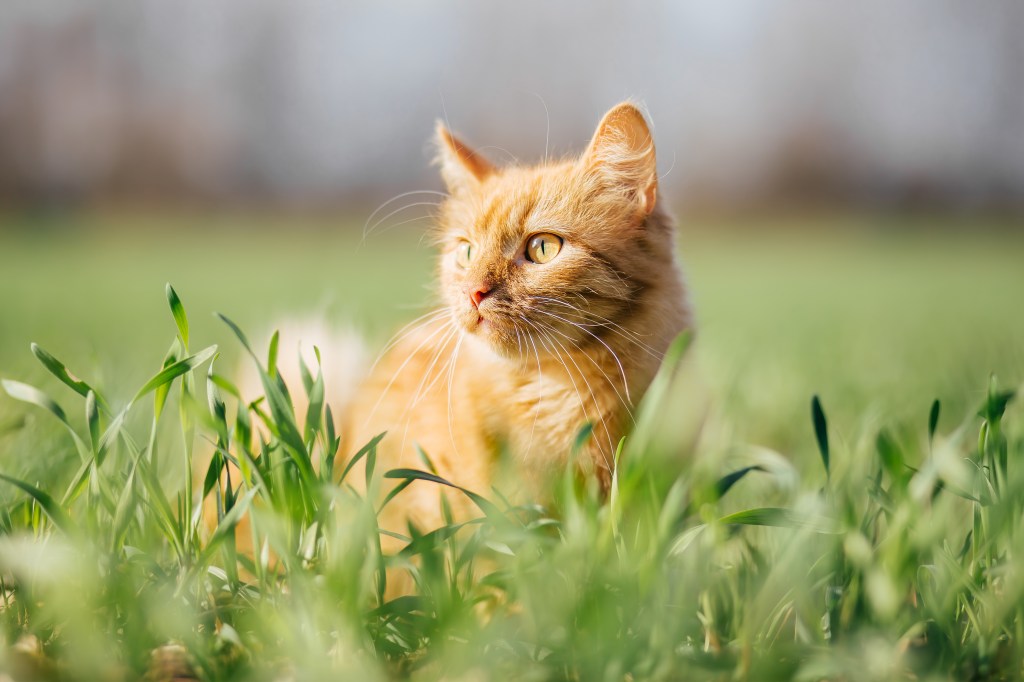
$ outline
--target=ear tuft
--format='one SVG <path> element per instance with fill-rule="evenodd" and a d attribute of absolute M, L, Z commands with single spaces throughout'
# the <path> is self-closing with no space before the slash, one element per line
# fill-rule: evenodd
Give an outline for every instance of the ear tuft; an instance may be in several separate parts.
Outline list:
<path fill-rule="evenodd" d="M 582 162 L 588 171 L 599 174 L 609 187 L 622 192 L 638 203 L 641 210 L 647 215 L 652 211 L 656 202 L 657 172 L 654 142 L 644 117 L 636 105 L 630 102 L 623 102 L 608 111 L 598 126 L 593 138 L 582 158 Z"/>
<path fill-rule="evenodd" d="M 481 155 L 469 147 L 449 131 L 442 121 L 437 121 L 435 135 L 439 151 L 438 158 L 442 176 L 450 192 L 454 194 L 472 188 L 495 171 L 494 166 Z"/>

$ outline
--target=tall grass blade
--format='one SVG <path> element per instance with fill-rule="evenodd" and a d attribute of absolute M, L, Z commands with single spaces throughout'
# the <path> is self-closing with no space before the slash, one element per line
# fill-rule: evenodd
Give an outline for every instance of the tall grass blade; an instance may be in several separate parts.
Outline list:
<path fill-rule="evenodd" d="M 89 432 L 93 455 L 97 454 L 100 435 L 100 422 L 98 406 L 95 392 L 90 390 L 86 397 L 85 410 L 87 427 Z"/>
<path fill-rule="evenodd" d="M 1 479 L 21 489 L 34 499 L 56 527 L 68 535 L 77 534 L 77 528 L 64 511 L 49 494 L 22 480 L 0 473 Z"/>
<path fill-rule="evenodd" d="M 714 488 L 715 499 L 720 499 L 726 495 L 731 488 L 748 474 L 755 471 L 760 472 L 766 472 L 764 468 L 758 465 L 751 465 L 730 473 L 722 477 L 715 483 Z"/>
<path fill-rule="evenodd" d="M 368 442 L 347 462 L 339 480 L 339 485 L 344 482 L 348 474 L 356 464 L 374 450 L 386 434 L 386 432 L 382 432 L 373 438 Z"/>
<path fill-rule="evenodd" d="M 183 348 L 187 350 L 189 343 L 189 326 L 187 317 L 182 302 L 171 284 L 167 283 L 165 289 L 165 293 L 180 336 L 183 346 Z"/>
<path fill-rule="evenodd" d="M 827 477 L 830 477 L 830 453 L 826 418 L 819 398 L 816 394 L 812 399 L 812 419 L 818 448 L 824 467 Z"/>
<path fill-rule="evenodd" d="M 273 378 L 277 376 L 278 345 L 279 347 L 280 334 L 279 330 L 275 330 L 271 338 L 269 345 L 266 373 Z"/>
<path fill-rule="evenodd" d="M 642 453 L 646 451 L 650 445 L 657 416 L 664 407 L 668 393 L 682 361 L 691 344 L 693 336 L 691 330 L 686 330 L 675 338 L 667 350 L 657 373 L 652 381 L 637 410 L 633 435 L 629 446 L 631 451 Z"/>
<path fill-rule="evenodd" d="M 212 358 L 217 353 L 217 345 L 212 345 L 197 353 L 176 362 L 166 367 L 144 384 L 133 397 L 131 403 L 135 403 L 142 397 L 182 375 Z"/>
<path fill-rule="evenodd" d="M 216 316 L 224 322 L 233 332 L 242 344 L 244 349 L 252 356 L 254 360 L 257 359 L 255 354 L 252 349 L 247 338 L 240 328 L 231 320 L 220 312 L 216 313 Z"/>
<path fill-rule="evenodd" d="M 49 412 L 59 420 L 71 436 L 83 461 L 88 460 L 88 449 L 78 434 L 68 421 L 66 414 L 59 404 L 37 388 L 20 382 L 5 379 L 0 381 L 0 385 L 11 398 L 38 406 Z"/>
<path fill-rule="evenodd" d="M 821 533 L 836 533 L 834 525 L 830 520 L 823 518 L 812 518 L 801 515 L 789 509 L 783 508 L 765 507 L 746 510 L 728 515 L 719 519 L 720 523 L 728 525 L 744 525 L 767 526 L 790 528 L 806 528 Z"/>
<path fill-rule="evenodd" d="M 931 443 L 934 439 L 938 424 L 940 415 L 941 404 L 939 399 L 935 399 L 932 404 L 930 409 L 928 423 L 928 433 L 929 443 Z"/>
<path fill-rule="evenodd" d="M 84 398 L 91 389 L 96 393 L 98 402 L 102 408 L 108 409 L 107 403 L 99 391 L 71 373 L 64 364 L 37 344 L 33 342 L 30 347 L 33 354 L 47 370 L 62 382 Z"/>
<path fill-rule="evenodd" d="M 452 483 L 438 475 L 414 469 L 399 468 L 388 471 L 384 474 L 384 478 L 408 480 L 422 480 L 446 486 L 460 491 L 468 497 L 489 517 L 493 519 L 502 519 L 503 515 L 498 507 L 477 493 Z"/>

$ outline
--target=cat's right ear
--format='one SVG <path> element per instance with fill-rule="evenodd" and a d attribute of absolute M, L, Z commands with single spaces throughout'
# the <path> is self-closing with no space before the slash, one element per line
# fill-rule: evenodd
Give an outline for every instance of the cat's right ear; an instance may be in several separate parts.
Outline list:
<path fill-rule="evenodd" d="M 481 155 L 469 147 L 449 131 L 442 122 L 438 120 L 435 135 L 439 151 L 438 160 L 441 170 L 441 174 L 450 193 L 456 194 L 473 188 L 495 171 L 495 167 Z"/>
<path fill-rule="evenodd" d="M 636 105 L 628 101 L 611 108 L 601 121 L 582 159 L 585 168 L 602 179 L 607 186 L 621 192 L 635 202 L 644 214 L 649 214 L 655 207 L 658 179 L 654 143 L 644 116 Z"/>

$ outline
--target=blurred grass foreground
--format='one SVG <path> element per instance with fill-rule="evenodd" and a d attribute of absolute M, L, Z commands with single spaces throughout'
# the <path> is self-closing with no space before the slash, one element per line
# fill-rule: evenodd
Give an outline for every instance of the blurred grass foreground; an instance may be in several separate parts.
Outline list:
<path fill-rule="evenodd" d="M 367 240 L 327 219 L 263 216 L 154 218 L 117 215 L 80 218 L 75 230 L 2 230 L 0 357 L 0 596 L 0 667 L 11 679 L 169 679 L 728 680 L 1018 679 L 1024 672 L 1024 419 L 1015 389 L 1024 377 L 1024 239 L 1008 230 L 907 229 L 906 218 L 854 216 L 768 221 L 757 225 L 683 224 L 680 244 L 697 308 L 699 333 L 690 347 L 682 339 L 640 408 L 608 504 L 567 474 L 552 507 L 510 504 L 496 491 L 449 490 L 449 495 L 474 494 L 479 518 L 426 533 L 411 526 L 400 554 L 382 555 L 373 507 L 342 482 L 353 457 L 373 461 L 373 448 L 343 453 L 325 407 L 298 424 L 289 396 L 325 390 L 316 366 L 300 385 L 284 385 L 262 340 L 277 319 L 303 313 L 350 325 L 378 340 L 428 302 L 432 258 L 415 233 L 390 233 Z M 243 396 L 236 386 L 239 363 L 256 361 L 263 373 L 263 393 Z M 371 476 L 439 486 L 426 460 L 422 471 L 374 471 Z M 412 574 L 415 593 L 386 601 L 388 571 Z M 235 552 L 235 527 L 244 517 L 257 553 Z M 244 474 L 224 491 L 214 482 L 227 459 Z M 224 312 L 255 345 L 250 359 L 237 332 L 211 313 Z M 199 519 L 204 498 L 214 501 L 216 529 Z"/>

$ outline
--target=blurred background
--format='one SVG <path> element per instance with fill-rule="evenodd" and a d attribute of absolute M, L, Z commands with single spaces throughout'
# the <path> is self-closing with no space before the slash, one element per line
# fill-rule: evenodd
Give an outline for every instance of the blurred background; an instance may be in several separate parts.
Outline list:
<path fill-rule="evenodd" d="M 434 196 L 404 193 L 441 190 L 429 145 L 434 122 L 441 118 L 499 163 L 578 152 L 605 110 L 632 97 L 648 109 L 658 146 L 662 196 L 680 219 L 680 244 L 702 329 L 696 357 L 708 394 L 693 399 L 724 434 L 786 450 L 810 447 L 808 400 L 817 391 L 854 425 L 869 405 L 880 414 L 919 414 L 922 427 L 932 398 L 944 398 L 958 420 L 971 412 L 992 371 L 1014 384 L 1024 377 L 1024 4 L 1012 0 L 966 3 L 953 0 L 732 2 L 566 0 L 510 3 L 290 0 L 4 0 L 0 16 L 0 375 L 47 383 L 27 348 L 35 340 L 82 373 L 124 391 L 157 368 L 175 332 L 162 300 L 163 282 L 173 282 L 193 317 L 196 338 L 222 342 L 229 357 L 237 350 L 210 313 L 221 309 L 258 335 L 286 316 L 314 316 L 359 328 L 374 345 L 430 303 L 432 255 L 421 242 Z M 0 395 L 0 439 L 33 432 L 33 419 Z"/>
<path fill-rule="evenodd" d="M 497 5 L 458 1 L 331 2 L 323 0 L 184 0 L 171 4 L 150 0 L 7 0 L 0 16 L 0 195 L 14 203 L 78 205 L 103 201 L 173 201 L 346 207 L 436 183 L 423 153 L 435 119 L 442 118 L 500 158 L 532 158 L 579 149 L 602 111 L 627 96 L 646 102 L 657 133 L 666 195 L 692 206 L 717 207 L 814 200 L 896 206 L 1021 207 L 1024 187 L 1024 7 L 1012 0 L 967 4 L 953 0 L 872 0 L 835 7 L 795 0 L 771 6 L 748 0 L 728 4 L 670 1 L 631 3 L 585 0 Z"/>

